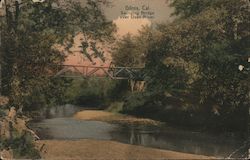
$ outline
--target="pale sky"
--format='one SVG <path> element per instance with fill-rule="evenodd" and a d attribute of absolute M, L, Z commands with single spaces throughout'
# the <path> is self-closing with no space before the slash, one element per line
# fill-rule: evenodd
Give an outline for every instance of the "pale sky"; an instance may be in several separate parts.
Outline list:
<path fill-rule="evenodd" d="M 106 7 L 104 8 L 104 12 L 106 16 L 109 20 L 113 20 L 117 26 L 119 30 L 118 31 L 119 34 L 123 35 L 129 32 L 130 33 L 136 33 L 139 28 L 140 30 L 142 25 L 149 25 L 153 22 L 167 22 L 171 20 L 170 17 L 171 12 L 172 13 L 173 9 L 169 7 L 166 1 L 167 0 L 112 0 L 112 7 Z M 148 12 L 149 11 L 154 13 L 155 18 L 149 19 L 144 18 L 136 19 L 130 19 L 132 18 L 127 19 L 123 19 L 119 18 L 121 16 L 121 12 L 124 11 L 132 11 L 130 10 L 125 10 L 133 7 L 137 7 L 141 10 L 142 10 L 142 6 L 148 6 L 149 8 Z"/>
<path fill-rule="evenodd" d="M 140 28 L 144 25 L 151 25 L 151 21 L 148 19 L 132 19 L 131 17 L 127 19 L 116 18 L 118 19 L 113 20 L 113 22 L 117 25 L 118 29 L 118 35 L 122 36 L 128 33 L 135 34 L 137 33 Z"/>
<path fill-rule="evenodd" d="M 166 21 L 169 17 L 170 13 L 171 15 L 172 10 L 168 5 L 166 2 L 166 0 L 112 0 L 113 6 L 114 7 L 106 7 L 104 10 L 105 13 L 108 19 L 109 18 L 110 20 L 117 19 L 120 15 L 120 11 L 123 10 L 126 5 L 134 6 L 138 6 L 147 5 L 151 8 L 152 12 L 153 10 L 156 14 L 156 21 Z"/>

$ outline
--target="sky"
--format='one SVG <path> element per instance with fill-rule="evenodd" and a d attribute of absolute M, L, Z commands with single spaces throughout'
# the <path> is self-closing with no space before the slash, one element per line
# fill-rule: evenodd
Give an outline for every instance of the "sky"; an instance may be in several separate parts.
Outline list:
<path fill-rule="evenodd" d="M 143 25 L 149 25 L 156 22 L 167 22 L 171 21 L 170 15 L 174 10 L 168 6 L 167 0 L 109 0 L 112 2 L 110 6 L 103 6 L 102 9 L 107 19 L 113 21 L 117 26 L 118 30 L 117 37 L 120 37 L 128 33 L 136 35 L 139 29 L 141 29 Z M 94 65 L 88 61 L 79 53 L 75 53 L 74 55 L 70 55 L 67 59 L 65 63 L 66 64 L 89 65 Z M 109 59 L 104 63 L 98 59 L 95 59 L 96 65 L 102 65 L 106 66 L 110 64 L 111 59 Z M 110 53 L 106 53 L 106 57 L 110 57 Z M 76 38 L 76 43 L 79 43 L 79 38 Z M 84 1 L 86 0 L 81 0 Z"/>
<path fill-rule="evenodd" d="M 168 6 L 167 0 L 112 0 L 112 7 L 105 7 L 104 9 L 104 13 L 109 20 L 113 20 L 113 22 L 117 25 L 118 29 L 118 34 L 123 35 L 129 32 L 129 33 L 136 34 L 138 29 L 140 29 L 142 25 L 150 25 L 151 23 L 158 22 L 167 22 L 171 20 L 170 15 L 172 13 L 173 9 Z M 120 17 L 122 16 L 121 12 L 130 12 L 128 13 L 135 12 L 139 12 L 143 10 L 143 6 L 145 6 L 144 9 L 145 12 L 152 12 L 154 17 L 155 18 L 137 18 L 139 19 L 129 17 L 125 19 Z M 134 10 L 131 9 L 136 7 L 140 9 L 140 11 Z M 147 10 L 146 7 L 150 7 Z"/>

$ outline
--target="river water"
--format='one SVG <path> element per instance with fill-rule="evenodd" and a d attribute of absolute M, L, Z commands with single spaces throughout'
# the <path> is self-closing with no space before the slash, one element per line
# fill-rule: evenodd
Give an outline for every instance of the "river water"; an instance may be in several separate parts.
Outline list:
<path fill-rule="evenodd" d="M 168 127 L 163 125 L 164 126 L 126 125 L 113 124 L 97 121 L 88 121 L 73 119 L 72 115 L 79 111 L 85 109 L 70 105 L 65 105 L 51 108 L 48 110 L 44 111 L 44 119 L 42 120 L 31 122 L 28 126 L 36 131 L 38 135 L 41 139 L 73 140 L 84 139 L 109 140 L 116 141 L 128 144 L 138 145 L 181 152 L 204 155 L 213 156 L 220 158 L 225 158 L 239 148 L 244 144 L 244 138 L 232 133 L 224 133 L 212 134 L 196 132 Z M 236 153 L 231 157 L 239 157 L 243 152 L 239 150 L 240 151 Z"/>

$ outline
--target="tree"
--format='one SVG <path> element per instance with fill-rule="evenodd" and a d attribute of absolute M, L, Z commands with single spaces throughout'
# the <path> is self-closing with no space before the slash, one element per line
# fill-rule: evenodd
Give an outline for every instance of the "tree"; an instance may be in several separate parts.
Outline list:
<path fill-rule="evenodd" d="M 215 4 L 216 1 L 218 2 L 220 0 L 213 1 L 209 0 L 176 0 L 168 0 L 170 1 L 170 5 L 172 8 L 173 6 L 175 10 L 172 15 L 176 15 L 180 17 L 181 18 L 186 18 L 200 13 L 210 6 Z"/>
<path fill-rule="evenodd" d="M 62 79 L 53 79 L 47 75 L 53 75 L 58 69 L 56 66 L 63 63 L 65 55 L 56 48 L 56 45 L 60 44 L 67 47 L 64 48 L 68 51 L 73 42 L 74 36 L 80 32 L 84 34 L 87 41 L 88 39 L 105 42 L 109 40 L 115 28 L 112 23 L 107 21 L 100 9 L 100 2 L 89 0 L 87 2 L 84 6 L 78 2 L 68 1 L 59 2 L 55 0 L 50 0 L 43 3 L 34 4 L 27 0 L 23 1 L 26 5 L 21 8 L 20 12 L 18 12 L 18 6 L 16 14 L 8 12 L 5 23 L 1 23 L 3 28 L 1 53 L 3 53 L 3 75 L 5 75 L 3 80 L 4 88 L 4 94 L 10 97 L 11 105 L 21 109 L 23 108 L 24 100 L 36 93 L 38 93 L 47 97 L 52 97 L 48 93 L 56 93 L 61 96 L 57 98 L 60 99 L 64 91 L 63 86 L 56 88 L 52 86 L 56 84 L 64 84 Z"/>
<path fill-rule="evenodd" d="M 153 43 L 149 44 L 148 51 L 146 57 L 147 86 L 148 91 L 178 98 L 184 109 L 188 106 L 190 110 L 195 110 L 204 111 L 212 117 L 216 115 L 221 117 L 222 123 L 226 120 L 230 120 L 230 116 L 235 116 L 234 113 L 241 119 L 245 117 L 241 115 L 246 115 L 246 110 L 249 103 L 249 83 L 246 76 L 240 74 L 237 68 L 241 61 L 250 55 L 249 44 L 250 33 L 249 30 L 250 17 L 249 2 L 244 0 L 238 1 L 236 0 L 206 1 L 175 0 L 171 5 L 176 8 L 176 12 L 177 18 L 171 24 L 157 24 L 153 31 L 151 40 Z M 164 103 L 164 98 L 161 102 Z"/>
<path fill-rule="evenodd" d="M 243 0 L 239 1 L 229 1 L 225 0 L 221 1 L 203 1 L 205 2 L 184 0 L 182 1 L 173 1 L 172 6 L 176 6 L 176 14 L 187 20 L 182 20 L 181 24 L 189 21 L 192 26 L 186 27 L 189 24 L 182 25 L 181 30 L 187 29 L 186 34 L 180 31 L 178 35 L 182 41 L 186 46 L 181 45 L 180 42 L 177 46 L 181 49 L 174 53 L 175 54 L 181 53 L 180 55 L 188 61 L 192 60 L 199 65 L 200 78 L 196 81 L 194 86 L 193 86 L 200 97 L 200 103 L 205 101 L 208 103 L 212 102 L 225 107 L 230 108 L 229 106 L 236 108 L 240 106 L 245 106 L 249 100 L 248 95 L 249 85 L 240 82 L 247 78 L 238 73 L 237 68 L 238 63 L 246 56 L 250 54 L 249 46 L 248 45 L 250 33 L 248 27 L 250 25 L 249 16 L 249 10 L 250 6 L 248 1 Z M 198 33 L 193 36 L 188 33 Z M 186 4 L 190 7 L 183 8 Z M 202 3 L 202 6 L 197 4 Z"/>
<path fill-rule="evenodd" d="M 132 35 L 128 33 L 115 43 L 115 48 L 112 53 L 112 59 L 115 65 L 119 66 L 128 67 L 140 67 L 144 65 L 143 58 L 143 54 L 144 54 L 140 48 L 138 46 L 136 39 Z"/>

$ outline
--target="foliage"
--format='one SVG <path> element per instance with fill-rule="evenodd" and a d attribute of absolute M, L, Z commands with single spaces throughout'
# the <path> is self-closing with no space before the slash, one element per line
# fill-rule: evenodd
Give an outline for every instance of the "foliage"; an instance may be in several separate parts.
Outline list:
<path fill-rule="evenodd" d="M 113 94 L 117 94 L 117 92 L 114 93 L 114 90 L 119 82 L 105 78 L 99 79 L 101 78 L 88 78 L 90 79 L 85 79 L 73 80 L 72 85 L 67 88 L 65 95 L 65 99 L 67 103 L 82 105 L 89 105 L 89 107 L 103 105 L 100 107 L 105 107 L 105 104 L 109 103 L 110 100 L 113 99 Z"/>
<path fill-rule="evenodd" d="M 144 54 L 143 49 L 145 48 L 141 48 L 140 44 L 138 43 L 138 39 L 137 39 L 130 34 L 128 33 L 116 42 L 115 47 L 112 53 L 112 59 L 115 65 L 125 67 L 139 67 L 144 66 Z"/>
<path fill-rule="evenodd" d="M 18 133 L 16 129 L 14 127 L 12 131 L 13 133 L 13 137 L 10 139 L 0 139 L 0 147 L 1 151 L 3 149 L 10 148 L 13 150 L 14 158 L 19 159 L 36 159 L 41 158 L 39 152 L 35 147 L 33 138 L 31 134 L 25 130 L 22 134 Z"/>
<path fill-rule="evenodd" d="M 138 31 L 138 35 L 132 35 L 129 33 L 125 35 L 121 38 L 116 41 L 114 49 L 112 52 L 112 59 L 115 65 L 120 66 L 121 66 L 144 67 L 146 62 L 146 55 L 148 54 L 150 46 L 151 46 L 153 42 L 157 40 L 157 32 L 155 32 L 154 28 L 150 26 L 146 25 L 147 26 L 142 26 L 142 29 Z"/>
<path fill-rule="evenodd" d="M 247 8 L 241 3 L 235 4 L 231 11 L 225 0 L 225 10 L 221 9 L 219 10 L 214 7 L 209 8 L 209 5 L 204 2 L 203 4 L 207 7 L 199 13 L 192 12 L 194 16 L 190 16 L 184 9 L 180 14 L 184 14 L 188 17 L 181 20 L 177 20 L 169 25 L 160 24 L 157 29 L 162 33 L 161 38 L 152 46 L 152 50 L 149 55 L 148 61 L 151 61 L 153 66 L 162 64 L 162 59 L 164 59 L 163 63 L 167 66 L 172 65 L 176 67 L 180 66 L 184 67 L 189 76 L 189 83 L 191 77 L 193 80 L 185 88 L 189 90 L 190 94 L 198 94 L 201 103 L 205 100 L 224 105 L 236 107 L 247 101 L 248 103 L 247 94 L 248 88 L 245 84 L 240 82 L 246 78 L 237 71 L 237 67 L 243 53 L 238 49 L 237 45 L 240 45 L 245 52 L 247 48 L 243 44 L 249 35 L 249 31 L 244 27 L 250 24 L 246 14 Z M 233 32 L 233 28 L 235 25 L 229 23 L 230 15 L 235 6 L 237 8 L 243 7 L 240 13 L 236 13 L 233 15 L 239 15 L 246 18 L 238 17 L 243 20 L 238 24 L 237 37 Z M 148 74 L 154 77 L 160 71 L 167 71 L 167 68 L 162 65 L 160 70 L 149 66 L 149 70 L 154 73 Z M 185 1 L 194 7 L 199 6 L 195 3 L 202 3 L 199 1 Z M 180 11 L 179 5 L 183 3 L 184 6 L 184 1 L 175 1 L 172 5 L 177 5 L 178 10 Z M 189 68 L 187 64 L 191 61 L 196 67 L 194 68 Z M 171 74 L 165 73 L 169 77 L 164 79 L 167 81 L 171 81 Z M 176 63 L 170 62 L 169 59 L 175 60 Z M 189 71 L 192 69 L 196 69 L 196 71 Z M 248 33 L 243 36 L 243 32 Z M 211 100 L 212 96 L 216 99 Z M 241 93 L 237 92 L 241 89 Z M 158 57 L 156 59 L 156 52 Z M 154 57 L 155 62 L 152 61 Z M 160 75 L 164 75 L 162 72 Z M 237 95 L 241 95 L 241 98 Z"/>
<path fill-rule="evenodd" d="M 173 15 L 177 15 L 181 17 L 182 18 L 186 18 L 196 14 L 198 14 L 204 10 L 205 9 L 212 4 L 219 0 L 214 1 L 208 0 L 175 0 L 170 0 L 170 6 L 175 8 Z"/>
<path fill-rule="evenodd" d="M 60 102 L 63 98 L 63 93 L 67 85 L 67 80 L 59 79 L 53 79 L 49 76 L 54 75 L 59 68 L 56 66 L 63 63 L 65 56 L 57 48 L 58 44 L 65 46 L 65 50 L 69 50 L 73 43 L 73 37 L 80 32 L 85 35 L 85 41 L 89 39 L 99 41 L 110 41 L 112 38 L 112 34 L 115 28 L 113 24 L 106 19 L 100 9 L 99 2 L 88 0 L 86 4 L 84 5 L 79 2 L 67 1 L 60 2 L 56 0 L 50 0 L 43 3 L 33 3 L 27 0 L 25 5 L 21 7 L 20 12 L 12 13 L 7 11 L 6 19 L 7 20 L 0 24 L 3 29 L 2 36 L 2 44 L 1 48 L 3 69 L 3 75 L 5 75 L 2 81 L 4 85 L 3 92 L 5 95 L 10 97 L 10 104 L 21 110 L 25 104 L 27 109 L 34 104 L 33 102 L 28 100 L 32 97 L 35 101 L 39 100 L 45 103 Z"/>
<path fill-rule="evenodd" d="M 107 109 L 107 111 L 115 113 L 119 113 L 123 111 L 123 108 L 124 102 L 120 101 L 122 102 L 114 101 L 116 102 L 111 102 L 111 103 Z"/>
<path fill-rule="evenodd" d="M 232 115 L 240 117 L 240 122 L 246 121 L 246 117 L 242 117 L 247 111 L 250 102 L 249 91 L 249 75 L 238 72 L 238 65 L 247 60 L 250 54 L 249 44 L 250 40 L 250 6 L 248 1 L 244 0 L 207 0 L 203 1 L 181 0 L 171 0 L 171 6 L 176 8 L 174 13 L 177 17 L 171 24 L 157 24 L 151 29 L 147 44 L 143 48 L 147 48 L 145 63 L 147 91 L 150 96 L 146 96 L 145 94 L 135 95 L 129 98 L 124 107 L 132 111 L 140 108 L 141 115 L 145 113 L 149 110 L 154 110 L 149 107 L 156 108 L 160 106 L 157 113 L 171 111 L 163 109 L 171 102 L 167 100 L 169 96 L 172 98 L 178 99 L 179 103 L 175 107 L 174 112 L 183 112 L 183 107 L 187 113 L 192 112 L 200 112 L 195 114 L 206 115 L 210 122 L 214 120 L 220 120 L 224 123 L 231 122 L 230 118 Z M 158 105 L 157 97 L 162 97 Z M 149 99 L 152 103 L 156 100 L 157 103 L 150 104 Z"/>

